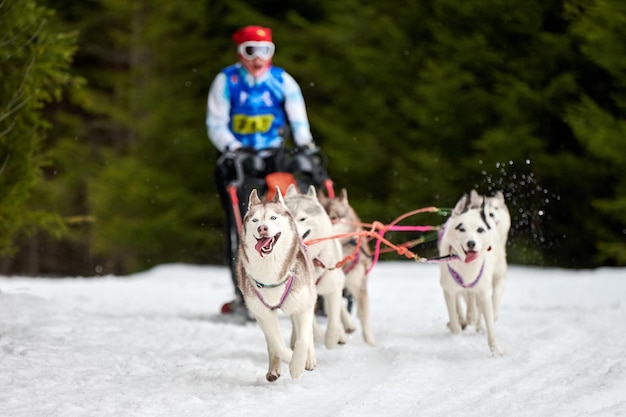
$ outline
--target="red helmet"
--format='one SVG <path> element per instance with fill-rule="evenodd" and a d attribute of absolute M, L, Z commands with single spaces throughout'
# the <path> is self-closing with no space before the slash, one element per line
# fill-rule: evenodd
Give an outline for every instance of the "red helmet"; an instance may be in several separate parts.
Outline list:
<path fill-rule="evenodd" d="M 263 27 L 259 26 L 246 26 L 236 31 L 233 35 L 233 40 L 239 45 L 245 42 L 252 41 L 263 41 L 272 42 L 272 33 L 270 28 Z"/>

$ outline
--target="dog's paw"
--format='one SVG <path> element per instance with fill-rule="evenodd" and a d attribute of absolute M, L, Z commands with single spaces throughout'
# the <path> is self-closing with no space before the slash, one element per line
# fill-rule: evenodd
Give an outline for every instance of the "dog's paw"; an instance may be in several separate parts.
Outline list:
<path fill-rule="evenodd" d="M 375 346 L 376 343 L 374 337 L 370 334 L 364 333 L 363 337 L 366 344 L 367 344 L 370 346 Z"/>
<path fill-rule="evenodd" d="M 290 371 L 290 374 L 293 379 L 299 378 L 303 373 L 305 369 L 305 366 L 298 364 L 292 362 L 289 367 Z"/>
<path fill-rule="evenodd" d="M 274 382 L 280 377 L 280 373 L 275 371 L 271 371 L 266 374 L 266 380 L 269 382 Z"/>
<path fill-rule="evenodd" d="M 500 347 L 496 344 L 490 346 L 491 354 L 492 357 L 500 357 L 504 354 Z"/>
<path fill-rule="evenodd" d="M 317 364 L 316 362 L 316 358 L 314 357 L 312 358 L 307 358 L 307 360 L 305 364 L 305 370 L 309 371 L 313 371 L 315 368 Z"/>
<path fill-rule="evenodd" d="M 446 324 L 448 328 L 452 334 L 457 334 L 461 333 L 462 329 L 460 325 L 457 323 L 450 323 L 450 322 Z"/>
<path fill-rule="evenodd" d="M 346 343 L 346 337 L 342 327 L 333 326 L 329 326 L 326 333 L 325 338 L 325 344 L 326 348 L 331 349 L 337 346 L 337 345 L 341 345 Z"/>

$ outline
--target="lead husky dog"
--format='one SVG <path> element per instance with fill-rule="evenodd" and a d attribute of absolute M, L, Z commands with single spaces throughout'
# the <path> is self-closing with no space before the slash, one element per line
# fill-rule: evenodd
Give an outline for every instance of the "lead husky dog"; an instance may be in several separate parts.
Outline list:
<path fill-rule="evenodd" d="M 371 330 L 370 311 L 367 285 L 368 281 L 368 271 L 372 263 L 372 254 L 366 237 L 356 235 L 363 230 L 360 218 L 349 203 L 346 189 L 344 187 L 338 197 L 327 198 L 322 192 L 318 193 L 318 198 L 328 214 L 333 224 L 334 234 L 345 234 L 346 236 L 339 239 L 342 246 L 343 258 L 354 255 L 354 259 L 342 267 L 346 278 L 345 288 L 355 298 L 357 307 L 357 315 L 361 323 L 364 341 L 369 345 L 375 345 L 375 340 Z M 350 333 L 354 331 L 354 327 L 349 311 L 345 307 L 342 311 L 342 318 L 346 331 Z M 359 249 L 355 254 L 356 243 L 360 243 Z M 356 233 L 352 236 L 347 234 Z"/>
<path fill-rule="evenodd" d="M 330 349 L 346 342 L 346 335 L 341 320 L 341 315 L 343 303 L 342 294 L 345 283 L 345 276 L 342 270 L 334 267 L 342 260 L 340 244 L 334 239 L 328 239 L 308 246 L 308 253 L 312 260 L 315 268 L 314 274 L 317 293 L 323 297 L 327 320 L 327 327 L 324 339 L 326 347 Z M 294 186 L 290 185 L 285 196 L 285 203 L 295 219 L 297 230 L 303 240 L 329 237 L 333 236 L 333 227 L 330 219 L 318 200 L 314 186 L 309 187 L 307 194 L 300 194 Z M 316 340 L 321 340 L 322 332 L 314 321 Z"/>
<path fill-rule="evenodd" d="M 298 378 L 305 370 L 314 370 L 316 362 L 313 340 L 313 330 L 314 308 L 316 297 L 313 274 L 313 265 L 302 243 L 291 214 L 285 205 L 280 191 L 277 186 L 275 196 L 269 202 L 261 202 L 255 189 L 250 193 L 248 210 L 243 220 L 237 263 L 238 284 L 243 294 L 245 303 L 251 314 L 255 317 L 265 336 L 269 357 L 269 368 L 265 378 L 271 382 L 280 378 L 280 360 L 289 363 L 290 376 Z M 278 308 L 291 317 L 292 325 L 291 349 L 286 346 L 281 334 L 278 315 Z"/>
<path fill-rule="evenodd" d="M 487 203 L 484 197 L 480 209 L 470 209 L 471 198 L 466 194 L 457 203 L 446 225 L 439 243 L 440 256 L 455 255 L 456 259 L 440 264 L 440 283 L 443 290 L 449 317 L 448 327 L 453 334 L 458 334 L 462 328 L 459 318 L 459 299 L 462 295 L 471 306 L 474 298 L 480 314 L 485 322 L 489 347 L 494 355 L 502 355 L 502 351 L 496 342 L 494 327 L 494 314 L 492 297 L 494 281 L 502 280 L 506 271 L 506 263 L 499 235 L 489 217 Z"/>

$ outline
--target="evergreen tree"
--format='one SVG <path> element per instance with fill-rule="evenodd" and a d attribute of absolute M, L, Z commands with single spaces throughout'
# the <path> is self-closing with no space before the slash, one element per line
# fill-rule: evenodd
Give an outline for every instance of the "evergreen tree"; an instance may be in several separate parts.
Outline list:
<path fill-rule="evenodd" d="M 623 2 L 614 0 L 605 0 L 590 2 L 573 2 L 568 10 L 573 23 L 571 31 L 580 46 L 580 52 L 589 59 L 593 77 L 588 77 L 580 81 L 585 86 L 585 94 L 580 101 L 570 104 L 568 118 L 577 139 L 589 154 L 584 171 L 585 177 L 591 165 L 601 173 L 594 182 L 594 190 L 591 207 L 599 214 L 600 218 L 590 223 L 590 232 L 597 234 L 597 250 L 596 261 L 603 264 L 612 263 L 626 266 L 626 180 L 623 175 L 623 168 L 626 164 L 626 69 L 626 64 L 623 58 L 626 53 L 626 25 L 626 6 Z"/>
<path fill-rule="evenodd" d="M 125 70 L 114 90 L 114 97 L 124 97 L 116 102 L 117 110 L 108 114 L 124 129 L 127 139 L 122 152 L 109 152 L 105 154 L 106 163 L 89 187 L 89 204 L 94 215 L 94 249 L 114 260 L 120 271 L 136 271 L 159 263 L 180 261 L 194 262 L 220 259 L 211 253 L 210 247 L 219 245 L 219 236 L 211 232 L 209 217 L 213 171 L 204 124 L 206 79 L 204 65 L 211 53 L 211 47 L 202 41 L 203 37 L 205 9 L 199 2 L 166 2 L 156 9 L 150 2 L 133 2 L 132 7 L 121 1 L 108 1 L 102 4 L 111 14 L 118 31 L 108 33 L 118 38 L 116 45 L 123 53 Z"/>
<path fill-rule="evenodd" d="M 58 213 L 38 210 L 36 203 L 30 199 L 32 191 L 41 178 L 42 168 L 46 163 L 42 148 L 48 126 L 43 110 L 45 104 L 60 99 L 63 87 L 71 81 L 68 71 L 75 48 L 75 34 L 58 31 L 54 28 L 54 13 L 33 0 L 8 0 L 0 3 L 0 76 L 0 254 L 10 254 L 15 249 L 16 239 L 41 227 L 57 234 L 64 228 Z"/>
<path fill-rule="evenodd" d="M 549 263 L 564 262 L 570 266 L 581 266 L 588 262 L 576 236 L 570 235 L 572 224 L 586 225 L 585 218 L 595 217 L 589 207 L 579 207 L 575 212 L 571 207 L 591 194 L 598 174 L 595 169 L 590 169 L 588 177 L 581 179 L 576 173 L 583 154 L 564 118 L 568 106 L 581 92 L 575 73 L 585 60 L 576 53 L 567 31 L 568 23 L 563 17 L 562 2 L 532 1 L 528 2 L 474 1 L 461 3 L 445 0 L 432 3 L 426 23 L 426 59 L 419 67 L 411 93 L 415 103 L 413 115 L 407 112 L 418 132 L 413 147 L 422 153 L 408 152 L 397 159 L 399 169 L 421 169 L 425 174 L 418 176 L 419 184 L 410 200 L 419 205 L 436 195 L 440 201 L 452 204 L 471 187 L 487 194 L 501 188 L 507 196 L 513 217 L 509 254 L 512 263 Z M 396 183 L 398 198 L 406 193 L 412 176 L 407 173 Z"/>
<path fill-rule="evenodd" d="M 386 222 L 407 211 L 430 205 L 451 206 L 470 187 L 486 193 L 504 189 L 514 218 L 508 258 L 513 263 L 544 263 L 575 267 L 624 263 L 625 185 L 622 179 L 625 70 L 623 66 L 624 8 L 618 0 L 566 1 L 439 0 L 435 2 L 299 1 L 220 0 L 207 2 L 165 0 L 156 8 L 148 1 L 98 0 L 54 0 L 46 4 L 58 10 L 66 28 L 55 32 L 79 31 L 78 48 L 72 70 L 86 81 L 84 88 L 74 83 L 62 103 L 45 108 L 54 125 L 44 149 L 49 156 L 44 183 L 32 188 L 41 166 L 41 103 L 56 96 L 41 97 L 35 109 L 24 106 L 7 114 L 12 94 L 29 70 L 27 49 L 1 51 L 2 115 L 0 132 L 32 137 L 19 143 L 0 137 L 0 190 L 3 200 L 13 202 L 0 208 L 1 228 L 14 228 L 0 239 L 38 223 L 30 217 L 34 207 L 88 223 L 70 228 L 68 253 L 79 252 L 104 273 L 125 273 L 165 262 L 222 262 L 222 212 L 212 183 L 217 153 L 207 138 L 204 123 L 207 91 L 214 75 L 237 59 L 231 35 L 239 27 L 253 23 L 272 27 L 277 50 L 274 62 L 291 73 L 303 89 L 315 140 L 329 157 L 329 171 L 338 188 L 347 187 L 351 201 L 364 220 Z M 10 17 L 5 5 L 0 10 L 7 39 L 43 39 L 32 17 L 45 12 L 31 0 L 12 4 Z M 59 57 L 35 78 L 48 87 L 30 90 L 58 94 L 71 53 L 71 37 L 64 36 L 49 49 Z M 35 198 L 28 204 L 23 193 L 8 195 L 24 188 L 35 190 Z M 446 219 L 424 216 L 410 222 L 437 224 Z M 53 257 L 58 242 L 39 241 Z M 28 111 L 31 119 L 10 118 L 19 112 Z M 582 245 L 575 232 L 587 236 Z M 395 235 L 395 241 L 414 237 Z"/>

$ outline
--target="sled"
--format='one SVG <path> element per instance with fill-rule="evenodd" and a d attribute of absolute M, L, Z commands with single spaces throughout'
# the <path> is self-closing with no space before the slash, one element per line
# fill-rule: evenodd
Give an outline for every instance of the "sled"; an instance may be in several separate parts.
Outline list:
<path fill-rule="evenodd" d="M 312 184 L 318 189 L 323 187 L 329 196 L 334 196 L 333 181 L 327 176 L 326 165 L 326 158 L 319 150 L 299 149 L 288 150 L 284 148 L 271 148 L 255 151 L 248 151 L 228 152 L 223 154 L 217 162 L 231 179 L 226 188 L 231 204 L 231 214 L 237 226 L 237 231 L 241 231 L 242 220 L 247 210 L 248 197 L 252 189 L 257 189 L 258 194 L 265 199 L 272 199 L 277 185 L 283 195 L 291 184 L 295 185 L 299 190 L 306 190 Z M 268 160 L 274 161 L 275 169 L 269 174 L 264 174 L 267 170 L 266 165 Z"/>

